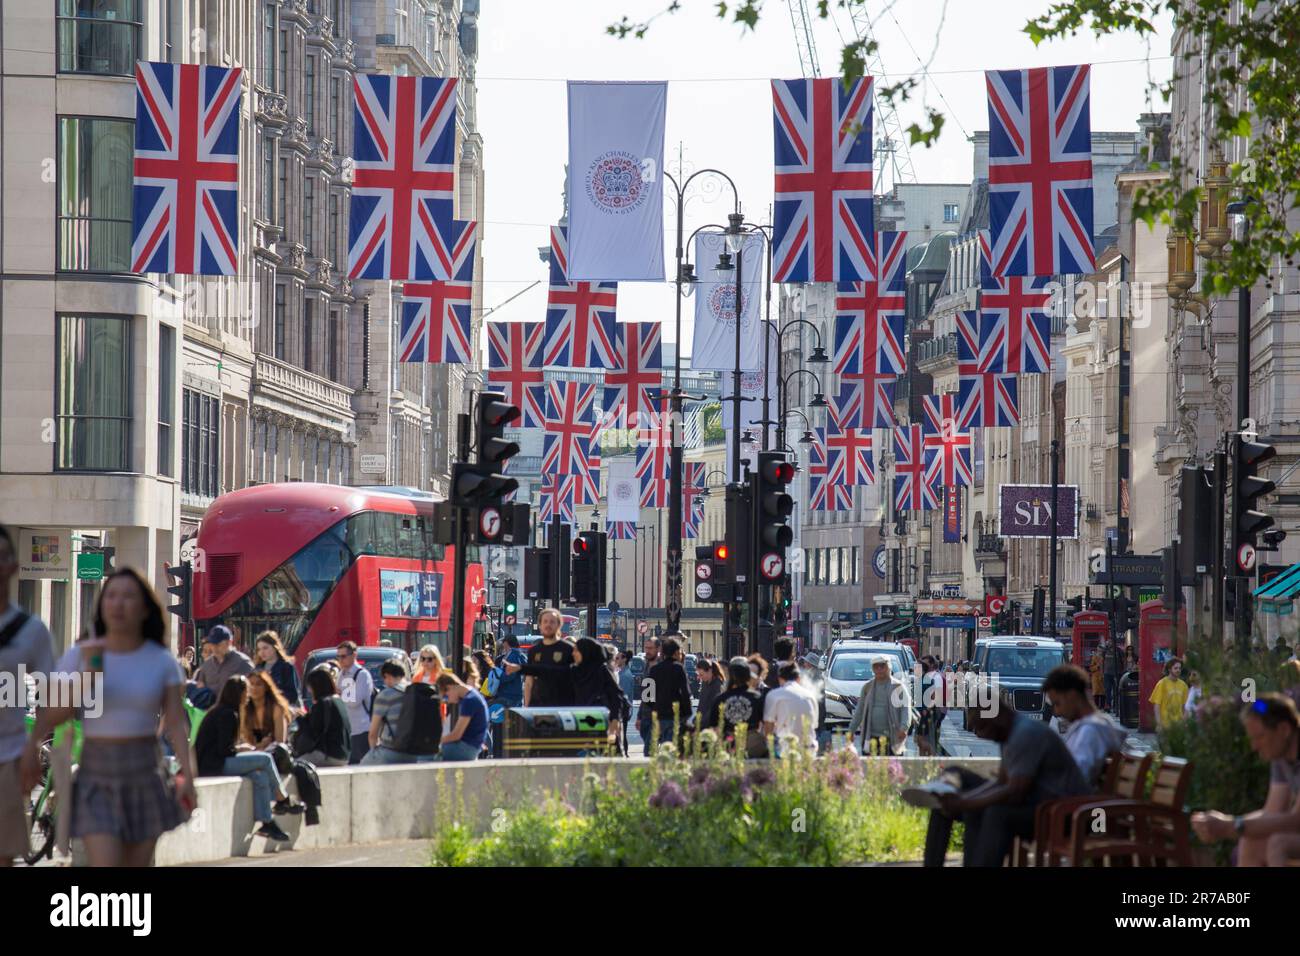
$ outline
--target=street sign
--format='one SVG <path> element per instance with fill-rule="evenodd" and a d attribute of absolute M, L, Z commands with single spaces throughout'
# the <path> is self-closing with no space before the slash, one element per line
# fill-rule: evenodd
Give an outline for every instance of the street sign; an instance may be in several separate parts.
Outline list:
<path fill-rule="evenodd" d="M 1163 555 L 1118 555 L 1112 554 L 1109 558 L 1109 565 L 1092 575 L 1092 583 L 1099 584 L 1126 585 L 1161 585 L 1163 581 Z"/>
<path fill-rule="evenodd" d="M 773 552 L 769 552 L 763 556 L 760 568 L 761 572 L 766 579 L 772 581 L 778 580 L 783 577 L 785 564 L 784 560 L 780 554 Z"/>
<path fill-rule="evenodd" d="M 360 456 L 359 470 L 362 474 L 371 475 L 384 475 L 387 469 L 386 456 L 381 454 L 364 454 Z"/>
<path fill-rule="evenodd" d="M 1254 568 L 1256 561 L 1256 550 L 1255 546 L 1247 542 L 1240 545 L 1237 552 L 1237 562 L 1240 569 L 1245 572 L 1249 572 Z"/>
<path fill-rule="evenodd" d="M 1004 609 L 1006 605 L 1006 598 L 1003 596 L 989 596 L 987 599 L 987 610 L 990 615 L 995 615 L 1001 613 Z"/>
<path fill-rule="evenodd" d="M 499 536 L 501 529 L 501 515 L 497 508 L 488 506 L 481 509 L 479 516 L 479 528 L 484 538 L 494 539 Z"/>
<path fill-rule="evenodd" d="M 104 556 L 102 552 L 82 552 L 77 555 L 76 574 L 78 580 L 101 580 L 104 576 Z"/>
<path fill-rule="evenodd" d="M 695 591 L 696 595 L 699 600 L 706 601 L 712 597 L 713 593 L 713 585 L 707 581 L 702 580 L 697 583 Z"/>
<path fill-rule="evenodd" d="M 982 631 L 987 631 L 992 629 L 993 623 L 992 617 L 985 616 L 977 617 L 977 628 Z"/>
<path fill-rule="evenodd" d="M 712 565 L 707 563 L 700 563 L 696 565 L 696 575 L 699 580 L 706 581 L 710 579 L 712 575 Z"/>

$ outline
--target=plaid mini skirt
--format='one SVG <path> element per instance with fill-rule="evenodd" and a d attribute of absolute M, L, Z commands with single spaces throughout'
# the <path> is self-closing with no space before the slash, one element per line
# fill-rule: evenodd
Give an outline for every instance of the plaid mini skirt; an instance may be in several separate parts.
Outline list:
<path fill-rule="evenodd" d="M 154 839 L 184 822 L 184 817 L 177 801 L 174 782 L 165 771 L 161 749 L 156 739 L 105 744 L 86 739 L 73 785 L 71 834 L 74 838 L 103 833 L 132 844 Z"/>

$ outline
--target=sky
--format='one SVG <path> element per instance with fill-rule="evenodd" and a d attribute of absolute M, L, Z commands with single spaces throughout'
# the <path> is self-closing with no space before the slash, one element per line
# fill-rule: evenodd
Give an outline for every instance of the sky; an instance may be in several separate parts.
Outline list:
<path fill-rule="evenodd" d="M 769 79 L 802 76 L 787 0 L 767 0 L 756 32 L 717 18 L 713 0 L 682 0 L 682 11 L 656 19 L 644 39 L 608 37 L 604 29 L 624 15 L 639 21 L 667 7 L 665 0 L 484 0 L 480 17 L 477 109 L 485 162 L 484 307 L 490 320 L 537 321 L 545 318 L 546 270 L 536 250 L 549 242 L 548 227 L 560 218 L 568 135 L 565 80 L 668 80 L 665 166 L 675 173 L 679 144 L 687 170 L 719 167 L 735 180 L 747 218 L 765 223 L 772 195 L 772 123 Z M 909 150 L 917 182 L 970 182 L 973 152 L 966 136 L 988 126 L 982 70 L 1092 63 L 1092 130 L 1132 131 L 1141 112 L 1167 108 L 1157 93 L 1147 94 L 1149 80 L 1163 84 L 1171 70 L 1168 24 L 1149 42 L 1130 34 L 1097 40 L 1090 34 L 1035 47 L 1020 29 L 1026 20 L 1047 10 L 1049 0 L 999 0 L 996 4 L 966 0 L 906 0 L 886 12 L 886 0 L 868 0 L 885 78 L 891 83 L 929 63 L 923 84 L 899 110 L 901 126 L 923 121 L 925 103 L 942 111 L 948 118 L 937 146 Z M 620 283 L 619 321 L 665 321 L 664 340 L 672 340 L 673 288 L 668 283 Z M 816 19 L 816 0 L 809 0 L 821 76 L 837 76 L 843 38 L 852 38 L 848 14 L 832 0 L 833 22 Z M 726 219 L 731 194 L 726 190 L 687 201 L 685 230 Z M 675 215 L 666 191 L 665 252 L 671 257 Z M 690 320 L 684 322 L 687 355 Z M 674 274 L 670 258 L 664 274 Z"/>

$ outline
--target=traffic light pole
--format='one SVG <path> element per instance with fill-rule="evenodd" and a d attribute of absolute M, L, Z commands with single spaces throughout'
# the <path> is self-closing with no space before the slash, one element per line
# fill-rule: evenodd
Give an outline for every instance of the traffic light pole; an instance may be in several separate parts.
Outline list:
<path fill-rule="evenodd" d="M 1216 452 L 1214 462 L 1213 552 L 1214 556 L 1211 585 L 1212 597 L 1211 622 L 1211 633 L 1217 647 L 1221 648 L 1224 634 L 1224 613 L 1225 559 L 1225 507 L 1227 459 L 1226 449 L 1229 438 L 1225 436 L 1224 451 Z"/>
<path fill-rule="evenodd" d="M 1049 568 L 1050 603 L 1048 614 L 1047 635 L 1053 638 L 1057 638 L 1056 613 L 1057 591 L 1057 552 L 1059 517 L 1059 440 L 1053 439 L 1050 444 L 1051 455 L 1052 523 L 1050 539 Z"/>
<path fill-rule="evenodd" d="M 453 673 L 458 676 L 463 672 L 464 650 L 464 619 L 466 607 L 466 598 L 465 594 L 467 571 L 466 551 L 467 547 L 466 508 L 457 507 L 453 509 L 454 565 L 454 579 L 450 630 L 453 642 Z M 457 416 L 458 460 L 464 462 L 468 460 L 470 452 L 470 414 L 461 413 Z"/>

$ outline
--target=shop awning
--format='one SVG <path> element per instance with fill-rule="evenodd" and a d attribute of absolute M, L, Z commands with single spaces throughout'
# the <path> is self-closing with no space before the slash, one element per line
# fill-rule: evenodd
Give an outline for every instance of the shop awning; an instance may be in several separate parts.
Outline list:
<path fill-rule="evenodd" d="M 897 622 L 897 618 L 883 618 L 854 627 L 854 636 L 858 638 L 868 638 L 889 632 Z"/>
<path fill-rule="evenodd" d="M 1264 600 L 1281 601 L 1293 599 L 1300 591 L 1300 563 L 1297 563 L 1264 585 L 1254 590 L 1253 596 Z"/>

